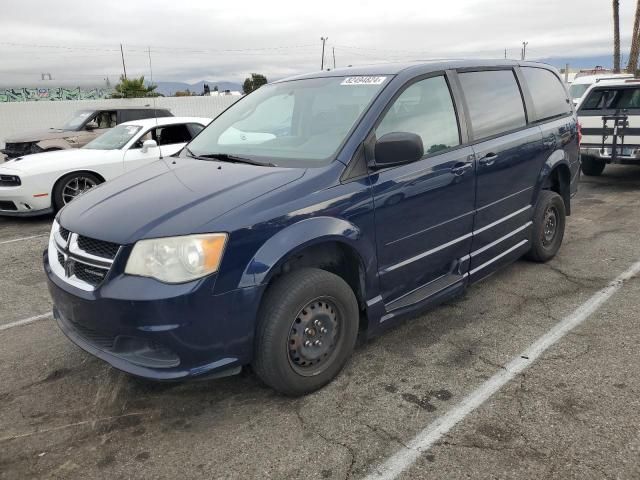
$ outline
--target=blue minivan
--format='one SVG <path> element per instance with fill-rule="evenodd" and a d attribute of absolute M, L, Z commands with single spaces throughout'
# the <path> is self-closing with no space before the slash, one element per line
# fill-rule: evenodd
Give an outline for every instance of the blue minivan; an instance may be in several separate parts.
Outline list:
<path fill-rule="evenodd" d="M 179 153 L 90 190 L 64 208 L 54 222 L 44 261 L 55 317 L 62 331 L 81 348 L 132 375 L 160 380 L 225 376 L 249 365 L 264 382 L 282 393 L 299 396 L 324 386 L 338 374 L 349 358 L 359 337 L 376 335 L 407 315 L 459 295 L 465 288 L 523 256 L 540 263 L 551 259 L 559 250 L 579 177 L 579 129 L 571 99 L 556 70 L 542 63 L 503 61 L 440 61 L 340 69 L 298 76 L 263 86 L 223 112 Z"/>

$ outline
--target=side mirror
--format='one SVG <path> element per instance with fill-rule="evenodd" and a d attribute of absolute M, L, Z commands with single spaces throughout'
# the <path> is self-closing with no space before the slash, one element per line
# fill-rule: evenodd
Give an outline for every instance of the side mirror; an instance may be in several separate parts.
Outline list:
<path fill-rule="evenodd" d="M 85 125 L 85 129 L 89 131 L 91 131 L 99 128 L 98 122 L 92 121 Z"/>
<path fill-rule="evenodd" d="M 384 135 L 376 141 L 374 149 L 375 162 L 372 166 L 375 168 L 380 168 L 409 163 L 419 160 L 424 154 L 424 149 L 421 137 L 417 134 L 406 132 L 393 132 Z"/>
<path fill-rule="evenodd" d="M 143 142 L 143 143 L 141 151 L 142 153 L 146 153 L 150 150 L 158 147 L 158 145 L 156 141 L 151 139 Z"/>

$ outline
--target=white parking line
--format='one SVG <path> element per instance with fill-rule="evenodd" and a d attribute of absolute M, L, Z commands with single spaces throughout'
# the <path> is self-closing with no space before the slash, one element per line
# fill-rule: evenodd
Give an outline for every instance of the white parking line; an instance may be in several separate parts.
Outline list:
<path fill-rule="evenodd" d="M 30 324 L 40 320 L 43 320 L 51 317 L 53 313 L 47 313 L 35 316 L 25 319 L 13 322 L 6 324 L 0 325 L 0 331 L 6 330 L 11 328 Z"/>
<path fill-rule="evenodd" d="M 396 478 L 405 470 L 415 463 L 422 453 L 428 450 L 445 434 L 482 404 L 511 380 L 526 369 L 548 349 L 588 318 L 608 300 L 629 280 L 640 272 L 640 261 L 638 261 L 604 288 L 596 293 L 584 303 L 543 335 L 519 355 L 514 358 L 501 370 L 464 398 L 461 402 L 420 432 L 404 447 L 388 459 L 367 476 L 365 480 L 391 480 Z"/>
<path fill-rule="evenodd" d="M 0 245 L 5 244 L 7 244 L 31 239 L 45 237 L 49 235 L 48 233 L 44 233 L 46 234 L 42 234 L 25 237 L 17 238 L 16 239 L 0 241 Z"/>

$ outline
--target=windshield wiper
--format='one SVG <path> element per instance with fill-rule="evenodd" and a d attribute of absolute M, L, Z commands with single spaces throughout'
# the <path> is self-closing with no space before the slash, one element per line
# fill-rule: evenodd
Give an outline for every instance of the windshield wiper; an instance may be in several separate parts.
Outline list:
<path fill-rule="evenodd" d="M 185 149 L 190 156 L 197 159 L 203 159 L 207 160 L 212 159 L 218 160 L 226 162 L 237 163 L 243 163 L 252 165 L 261 166 L 276 167 L 276 165 L 270 162 L 261 162 L 248 158 L 224 153 L 220 153 L 197 155 L 192 152 L 187 146 Z"/>

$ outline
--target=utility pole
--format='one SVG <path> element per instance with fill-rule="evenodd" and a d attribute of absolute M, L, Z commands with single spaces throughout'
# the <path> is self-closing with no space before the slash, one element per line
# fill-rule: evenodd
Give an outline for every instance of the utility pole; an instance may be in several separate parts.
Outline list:
<path fill-rule="evenodd" d="M 122 42 L 120 45 L 122 61 L 124 74 L 124 79 L 127 79 L 126 69 L 124 57 L 123 50 Z"/>
<path fill-rule="evenodd" d="M 325 44 L 328 39 L 328 37 L 321 37 L 322 45 L 322 51 L 321 66 L 321 70 L 324 70 L 324 66 L 325 50 Z"/>
<path fill-rule="evenodd" d="M 333 61 L 333 68 L 335 71 L 336 66 L 335 55 L 335 47 L 332 47 Z"/>
<path fill-rule="evenodd" d="M 505 47 L 504 54 L 504 58 L 507 59 L 507 50 Z"/>
<path fill-rule="evenodd" d="M 523 41 L 522 44 L 522 53 L 521 58 L 522 60 L 526 60 L 526 49 L 529 42 Z"/>

